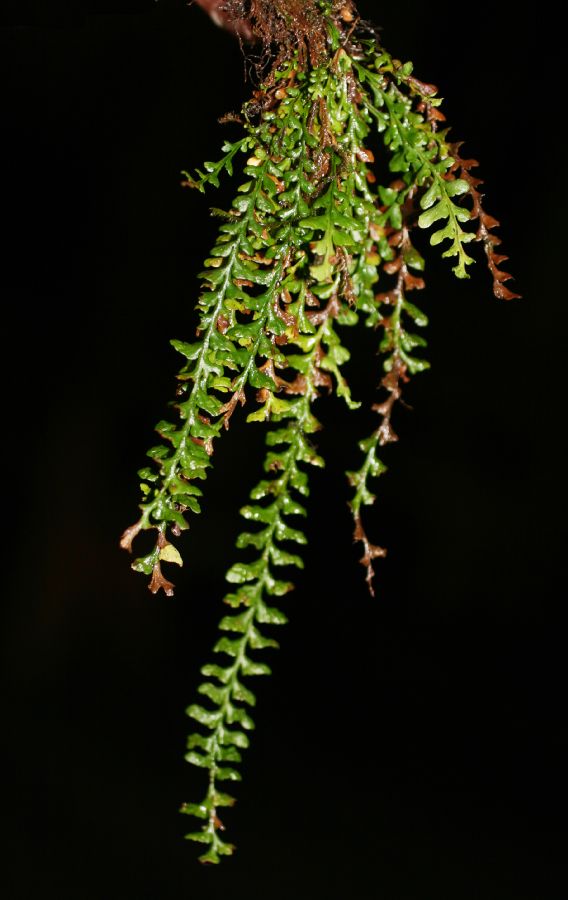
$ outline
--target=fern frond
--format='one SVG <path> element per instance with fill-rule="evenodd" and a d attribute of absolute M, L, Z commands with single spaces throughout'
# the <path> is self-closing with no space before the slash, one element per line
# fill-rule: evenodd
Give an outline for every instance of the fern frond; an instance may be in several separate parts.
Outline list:
<path fill-rule="evenodd" d="M 513 278 L 510 274 L 499 268 L 501 264 L 507 260 L 508 256 L 498 252 L 496 248 L 501 244 L 501 239 L 492 232 L 501 224 L 497 219 L 485 212 L 482 205 L 484 195 L 477 189 L 483 184 L 483 180 L 472 175 L 470 169 L 478 167 L 479 163 L 474 159 L 463 159 L 460 155 L 460 144 L 456 144 L 451 146 L 454 159 L 454 169 L 459 170 L 461 179 L 465 181 L 468 186 L 468 192 L 472 202 L 472 220 L 477 220 L 478 228 L 475 238 L 483 245 L 487 260 L 488 267 L 493 280 L 493 292 L 496 298 L 504 300 L 520 299 L 520 295 L 512 291 L 504 284 Z"/>
<path fill-rule="evenodd" d="M 288 357 L 288 365 L 301 374 L 301 388 L 292 387 L 291 393 L 299 392 L 298 398 L 293 400 L 274 399 L 270 412 L 271 421 L 280 426 L 269 431 L 267 437 L 268 451 L 264 466 L 267 476 L 250 492 L 251 503 L 240 511 L 244 519 L 259 526 L 257 530 L 243 532 L 236 541 L 239 549 L 255 548 L 259 555 L 249 562 L 238 562 L 229 569 L 226 578 L 237 589 L 225 596 L 224 603 L 239 611 L 224 617 L 218 627 L 223 634 L 214 647 L 214 652 L 229 658 L 228 664 L 208 664 L 201 669 L 207 680 L 197 690 L 210 701 L 208 707 L 193 703 L 187 710 L 188 715 L 208 731 L 190 734 L 186 761 L 209 772 L 207 793 L 200 803 L 183 804 L 181 811 L 204 821 L 202 828 L 187 835 L 188 839 L 208 844 L 208 849 L 200 858 L 202 862 L 217 863 L 222 855 L 230 855 L 234 848 L 220 837 L 224 827 L 219 815 L 219 807 L 233 804 L 236 799 L 220 791 L 219 782 L 241 780 L 236 767 L 241 761 L 241 751 L 249 745 L 248 733 L 255 727 L 249 710 L 256 704 L 255 694 L 242 681 L 249 677 L 270 674 L 270 668 L 253 654 L 264 649 L 277 648 L 279 643 L 264 633 L 264 626 L 286 624 L 286 615 L 270 604 L 273 597 L 285 596 L 293 587 L 292 583 L 276 576 L 275 569 L 303 568 L 303 560 L 296 550 L 307 543 L 305 533 L 295 525 L 294 518 L 307 514 L 302 500 L 309 495 L 308 479 L 304 465 L 323 466 L 323 461 L 311 444 L 311 435 L 321 427 L 311 410 L 322 383 L 327 386 L 325 367 L 340 345 L 332 324 L 338 305 L 336 300 L 328 305 L 322 322 L 314 333 L 295 338 L 303 354 Z"/>
<path fill-rule="evenodd" d="M 440 114 L 434 119 L 426 114 L 436 103 L 435 88 L 411 78 L 412 64 L 395 66 L 395 62 L 384 50 L 371 63 L 374 70 L 357 63 L 357 71 L 362 81 L 371 90 L 372 99 L 366 91 L 363 101 L 375 121 L 390 155 L 389 167 L 392 172 L 400 173 L 405 184 L 424 191 L 420 201 L 423 212 L 418 221 L 419 227 L 427 229 L 438 223 L 443 223 L 431 236 L 430 244 L 437 245 L 449 240 L 451 245 L 442 253 L 443 257 L 457 257 L 457 263 L 453 270 L 458 278 L 468 277 L 467 267 L 474 262 L 465 249 L 465 245 L 476 238 L 460 226 L 471 219 L 471 212 L 453 200 L 468 191 L 467 182 L 451 173 L 454 161 L 444 134 L 437 131 Z M 404 87 L 408 87 L 408 94 L 403 92 Z"/>
<path fill-rule="evenodd" d="M 192 482 L 206 479 L 215 440 L 227 425 L 237 404 L 245 402 L 247 385 L 257 390 L 276 386 L 257 363 L 258 356 L 267 361 L 275 356 L 271 335 L 281 336 L 287 327 L 276 308 L 283 267 L 288 265 L 296 236 L 291 226 L 305 210 L 302 197 L 305 160 L 305 125 L 294 116 L 290 101 L 283 101 L 277 125 L 259 131 L 243 174 L 250 179 L 240 186 L 231 211 L 232 218 L 220 226 L 218 239 L 200 277 L 205 287 L 198 302 L 200 317 L 197 342 L 191 344 L 176 340 L 171 343 L 188 360 L 178 377 L 182 399 L 177 405 L 181 424 L 161 421 L 156 428 L 160 436 L 172 446 L 161 444 L 147 452 L 157 466 L 157 471 L 145 466 L 139 473 L 143 498 L 141 518 L 122 535 L 121 546 L 129 551 L 140 530 L 156 529 L 158 538 L 152 551 L 132 564 L 134 570 L 151 576 L 150 589 L 154 594 L 161 588 L 170 596 L 175 586 L 161 575 L 162 560 L 182 564 L 181 555 L 166 538 L 168 526 L 175 536 L 188 528 L 187 512 L 199 513 L 202 490 Z M 231 394 L 225 403 L 220 395 Z"/>
<path fill-rule="evenodd" d="M 380 424 L 369 437 L 359 443 L 359 448 L 366 455 L 360 470 L 347 472 L 349 483 L 355 490 L 350 506 L 354 521 L 354 541 L 363 544 L 363 555 L 360 561 L 366 571 L 366 580 L 370 593 L 373 597 L 374 559 L 386 557 L 386 548 L 372 544 L 367 535 L 362 518 L 362 507 L 374 504 L 376 498 L 369 488 L 369 479 L 380 477 L 388 470 L 379 456 L 380 448 L 397 441 L 398 437 L 392 425 L 393 408 L 401 401 L 404 386 L 412 375 L 425 371 L 429 366 L 427 361 L 415 355 L 415 348 L 427 346 L 424 339 L 408 330 L 409 323 L 423 328 L 427 323 L 427 318 L 407 297 L 407 291 L 425 288 L 422 276 L 411 273 L 410 269 L 423 273 L 424 261 L 411 242 L 407 223 L 391 237 L 390 242 L 397 252 L 396 258 L 384 265 L 385 274 L 396 277 L 395 287 L 390 291 L 377 295 L 375 299 L 378 318 L 371 312 L 372 321 L 383 329 L 383 337 L 379 348 L 384 357 L 385 374 L 379 386 L 387 392 L 387 399 L 371 407 L 380 417 Z"/>
<path fill-rule="evenodd" d="M 195 188 L 204 194 L 206 185 L 220 187 L 220 176 L 225 172 L 231 177 L 233 173 L 233 161 L 238 152 L 246 152 L 255 148 L 255 140 L 253 136 L 247 136 L 233 143 L 225 142 L 222 149 L 225 155 L 220 160 L 215 162 L 207 161 L 203 163 L 205 173 L 197 168 L 195 177 L 185 170 L 181 173 L 185 178 L 181 186 Z"/>

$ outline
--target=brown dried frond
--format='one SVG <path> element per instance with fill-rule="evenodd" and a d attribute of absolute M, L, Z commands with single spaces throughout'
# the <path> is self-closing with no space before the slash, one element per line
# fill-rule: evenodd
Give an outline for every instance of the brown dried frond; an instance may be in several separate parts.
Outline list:
<path fill-rule="evenodd" d="M 132 544 L 134 539 L 140 532 L 142 528 L 141 520 L 139 521 L 125 530 L 122 535 L 120 541 L 120 547 L 128 552 L 132 552 Z"/>
<path fill-rule="evenodd" d="M 163 590 L 167 597 L 173 597 L 175 585 L 164 577 L 161 568 L 159 560 L 153 567 L 151 580 L 149 585 L 149 589 L 153 594 L 157 594 L 161 590 Z"/>
<path fill-rule="evenodd" d="M 230 426 L 230 420 L 239 402 L 244 406 L 246 402 L 246 398 L 244 390 L 240 389 L 234 392 L 230 400 L 222 406 L 220 411 L 223 415 L 224 426 L 227 431 Z"/>
<path fill-rule="evenodd" d="M 373 584 L 374 574 L 375 576 L 373 561 L 378 558 L 384 558 L 388 555 L 385 548 L 372 544 L 369 540 L 362 524 L 360 515 L 355 515 L 355 527 L 353 535 L 354 542 L 361 542 L 363 545 L 363 555 L 359 562 L 366 568 L 366 581 L 370 595 L 374 598 L 375 594 Z"/>
<path fill-rule="evenodd" d="M 340 305 L 337 297 L 334 293 L 328 302 L 325 308 L 320 310 L 308 311 L 306 315 L 312 325 L 317 327 L 324 323 L 329 318 L 336 318 L 340 310 Z"/>
<path fill-rule="evenodd" d="M 472 175 L 470 169 L 478 167 L 479 163 L 474 159 L 461 159 L 459 152 L 462 143 L 455 143 L 450 147 L 454 161 L 453 171 L 460 169 L 460 177 L 466 181 L 469 186 L 469 195 L 472 200 L 472 219 L 477 219 L 479 223 L 476 239 L 483 243 L 489 269 L 493 279 L 493 293 L 499 299 L 506 300 L 519 299 L 521 295 L 515 293 L 503 284 L 514 277 L 498 267 L 509 258 L 506 255 L 496 252 L 496 248 L 502 243 L 500 238 L 491 232 L 500 225 L 498 220 L 484 211 L 482 204 L 484 195 L 477 189 L 483 184 L 483 180 Z"/>

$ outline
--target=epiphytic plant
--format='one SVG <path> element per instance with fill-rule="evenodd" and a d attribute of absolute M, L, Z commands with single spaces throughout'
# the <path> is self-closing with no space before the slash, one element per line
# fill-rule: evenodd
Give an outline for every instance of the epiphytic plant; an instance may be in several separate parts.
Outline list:
<path fill-rule="evenodd" d="M 467 278 L 472 244 L 483 244 L 498 299 L 517 297 L 503 284 L 511 277 L 499 268 L 505 257 L 498 252 L 497 221 L 484 212 L 473 160 L 462 159 L 459 144 L 451 143 L 436 88 L 415 78 L 411 64 L 392 59 L 370 27 L 360 22 L 352 0 L 229 0 L 220 9 L 242 36 L 254 35 L 264 48 L 262 82 L 238 118 L 244 135 L 223 147 L 223 158 L 186 177 L 184 184 L 203 191 L 226 175 L 235 181 L 235 200 L 227 211 L 214 210 L 221 225 L 202 274 L 197 340 L 171 342 L 185 360 L 179 376 L 178 422 L 161 421 L 156 429 L 163 441 L 148 452 L 153 464 L 141 470 L 141 517 L 123 535 L 121 545 L 129 551 L 139 532 L 151 530 L 157 536 L 151 553 L 135 560 L 132 567 L 150 578 L 149 590 L 173 595 L 174 585 L 162 574 L 163 563 L 182 564 L 180 552 L 172 540 L 188 528 L 188 516 L 200 512 L 202 491 L 217 440 L 240 406 L 252 404 L 246 421 L 265 425 L 267 448 L 263 475 L 241 513 L 247 524 L 236 545 L 246 556 L 226 573 L 232 591 L 223 599 L 232 611 L 220 621 L 221 635 L 213 651 L 219 658 L 201 669 L 205 680 L 197 690 L 205 701 L 186 710 L 200 728 L 189 737 L 187 760 L 207 772 L 208 784 L 202 801 L 183 805 L 182 811 L 202 822 L 188 837 L 205 845 L 201 861 L 215 863 L 235 848 L 221 839 L 220 809 L 236 802 L 219 785 L 241 779 L 237 767 L 253 726 L 249 710 L 256 700 L 246 680 L 271 671 L 255 654 L 278 645 L 264 627 L 285 624 L 286 616 L 272 604 L 293 588 L 277 571 L 303 567 L 300 549 L 307 541 L 296 521 L 305 515 L 309 466 L 323 466 L 312 439 L 321 426 L 313 411 L 321 391 L 333 392 L 353 410 L 357 408 L 341 369 L 350 356 L 343 342 L 349 329 L 361 324 L 379 332 L 383 370 L 377 428 L 360 442 L 361 466 L 346 474 L 352 487 L 353 538 L 363 546 L 362 561 L 371 594 L 374 560 L 386 552 L 369 541 L 362 518 L 362 508 L 375 502 L 368 483 L 385 471 L 380 449 L 397 438 L 390 420 L 411 378 L 429 367 L 422 354 L 427 317 L 408 297 L 424 288 L 424 260 L 412 241 L 417 229 L 430 231 L 430 245 L 442 247 L 458 278 Z M 387 160 L 391 177 L 381 184 L 373 170 L 375 153 Z"/>

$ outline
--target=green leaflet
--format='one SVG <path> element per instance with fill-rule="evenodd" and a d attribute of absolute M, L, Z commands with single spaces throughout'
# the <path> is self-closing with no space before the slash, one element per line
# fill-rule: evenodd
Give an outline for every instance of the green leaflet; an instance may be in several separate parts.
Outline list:
<path fill-rule="evenodd" d="M 234 158 L 238 152 L 246 152 L 254 147 L 254 139 L 248 136 L 232 144 L 228 142 L 223 145 L 223 150 L 225 154 L 218 162 L 211 162 L 207 161 L 203 165 L 206 172 L 202 172 L 197 168 L 197 178 L 191 176 L 188 172 L 184 171 L 182 173 L 185 177 L 184 185 L 192 187 L 204 192 L 206 185 L 211 185 L 218 188 L 220 184 L 220 176 L 225 170 L 229 176 L 233 176 L 233 162 Z"/>
<path fill-rule="evenodd" d="M 460 278 L 468 277 L 466 267 L 474 261 L 465 253 L 463 245 L 475 239 L 475 234 L 463 231 L 460 224 L 469 221 L 471 217 L 470 212 L 454 203 L 452 198 L 468 192 L 468 184 L 462 179 L 446 181 L 436 174 L 433 183 L 427 192 L 421 198 L 420 204 L 423 211 L 418 220 L 419 227 L 427 229 L 441 220 L 445 222 L 445 226 L 433 232 L 430 239 L 430 243 L 435 246 L 447 239 L 451 241 L 451 247 L 442 253 L 443 257 L 458 256 L 458 262 L 453 271 Z"/>
<path fill-rule="evenodd" d="M 401 173 L 403 179 L 410 187 L 427 188 L 421 199 L 421 207 L 425 210 L 419 218 L 419 228 L 429 228 L 442 219 L 446 224 L 431 235 L 431 244 L 435 246 L 448 239 L 452 245 L 441 255 L 448 257 L 457 256 L 457 262 L 453 270 L 458 278 L 468 278 L 467 268 L 474 260 L 466 253 L 464 245 L 475 239 L 475 235 L 462 229 L 460 224 L 471 220 L 470 211 L 454 202 L 453 198 L 469 192 L 470 186 L 465 180 L 455 177 L 451 172 L 454 161 L 444 134 L 436 131 L 423 113 L 414 110 L 413 91 L 423 102 L 424 96 L 415 86 L 422 83 L 409 80 L 409 70 L 395 66 L 391 57 L 383 51 L 373 62 L 380 75 L 359 64 L 356 69 L 363 81 L 369 85 L 373 100 L 367 99 L 366 106 L 383 132 L 384 143 L 391 154 L 390 167 L 393 172 Z M 396 73 L 396 78 L 391 82 L 383 76 L 387 73 Z M 405 94 L 401 88 L 411 83 L 411 94 Z M 432 105 L 439 105 L 430 96 L 428 102 Z"/>
<path fill-rule="evenodd" d="M 498 269 L 497 239 L 489 233 L 496 222 L 482 212 L 477 180 L 469 174 L 476 161 L 460 159 L 459 146 L 449 143 L 435 88 L 414 77 L 411 64 L 396 61 L 357 23 L 350 25 L 350 7 L 322 0 L 319 6 L 328 35 L 328 56 L 316 65 L 310 54 L 284 48 L 254 99 L 243 107 L 241 139 L 224 144 L 220 161 L 207 162 L 183 183 L 194 188 L 218 187 L 224 174 L 234 182 L 234 198 L 228 210 L 213 209 L 218 231 L 200 276 L 196 339 L 174 339 L 171 344 L 183 359 L 174 411 L 156 426 L 160 441 L 147 452 L 151 463 L 140 468 L 141 516 L 124 534 L 120 544 L 129 551 L 140 532 L 151 530 L 157 535 L 154 547 L 131 566 L 150 578 L 150 591 L 172 595 L 175 586 L 163 575 L 162 565 L 183 565 L 175 542 L 188 528 L 191 514 L 199 514 L 217 440 L 246 402 L 246 422 L 266 428 L 266 451 L 262 475 L 240 512 L 245 524 L 235 543 L 242 556 L 227 571 L 226 613 L 220 621 L 213 661 L 203 666 L 197 700 L 186 709 L 196 728 L 188 737 L 186 759 L 196 770 L 196 779 L 207 773 L 207 789 L 201 802 L 184 804 L 181 811 L 198 822 L 187 838 L 202 845 L 201 862 L 216 863 L 235 849 L 222 838 L 224 809 L 232 807 L 236 799 L 219 785 L 239 781 L 242 752 L 249 746 L 256 698 L 248 679 L 271 674 L 262 651 L 278 648 L 272 627 L 287 623 L 286 615 L 273 604 L 293 590 L 293 571 L 302 569 L 309 468 L 325 465 L 313 442 L 321 426 L 313 411 L 318 397 L 331 392 L 357 411 L 345 374 L 350 358 L 345 329 L 360 325 L 377 330 L 382 369 L 377 426 L 359 445 L 363 464 L 347 474 L 353 490 L 351 508 L 369 590 L 373 591 L 374 561 L 386 552 L 368 540 L 361 514 L 376 501 L 369 484 L 387 470 L 382 458 L 397 438 L 394 427 L 409 379 L 429 368 L 420 331 L 429 321 L 409 293 L 422 289 L 425 261 L 412 242 L 415 227 L 429 231 L 431 244 L 452 260 L 455 276 L 465 278 L 473 261 L 465 247 L 483 240 L 497 297 L 515 297 L 502 283 L 510 277 Z M 372 167 L 375 154 L 381 154 L 381 170 L 392 173 L 380 184 Z M 474 214 L 480 218 L 477 233 L 469 229 Z"/>

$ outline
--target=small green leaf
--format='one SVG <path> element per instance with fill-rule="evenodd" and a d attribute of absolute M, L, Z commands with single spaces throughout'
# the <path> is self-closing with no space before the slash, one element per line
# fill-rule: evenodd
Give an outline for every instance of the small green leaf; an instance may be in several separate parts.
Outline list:
<path fill-rule="evenodd" d="M 278 580 L 267 575 L 265 583 L 267 592 L 271 595 L 280 597 L 290 592 L 294 587 L 292 583 Z M 276 642 L 271 646 L 277 646 Z"/>
<path fill-rule="evenodd" d="M 185 754 L 185 760 L 191 764 L 203 768 L 210 768 L 212 761 L 212 756 L 204 756 L 194 751 L 190 751 Z"/>
<path fill-rule="evenodd" d="M 437 221 L 443 219 L 447 219 L 450 213 L 449 204 L 445 198 L 441 198 L 437 203 L 429 208 L 419 216 L 418 223 L 419 227 L 425 229 L 430 227 Z"/>
<path fill-rule="evenodd" d="M 148 467 L 145 467 L 138 470 L 138 477 L 144 480 L 152 482 L 156 482 L 159 476 L 154 470 Z"/>
<path fill-rule="evenodd" d="M 242 670 L 244 675 L 248 677 L 270 675 L 271 671 L 270 667 L 263 663 L 254 662 L 244 657 L 242 664 Z"/>
<path fill-rule="evenodd" d="M 203 665 L 200 671 L 205 677 L 215 677 L 225 684 L 230 677 L 230 669 L 226 669 L 214 664 Z"/>
<path fill-rule="evenodd" d="M 225 745 L 233 745 L 242 749 L 248 748 L 250 743 L 249 738 L 242 732 L 237 730 L 224 728 L 221 742 Z"/>
<path fill-rule="evenodd" d="M 221 781 L 241 781 L 242 779 L 240 773 L 233 769 L 228 767 L 225 767 L 217 769 L 216 774 L 216 778 Z"/>
<path fill-rule="evenodd" d="M 224 637 L 217 641 L 213 649 L 217 653 L 224 653 L 232 657 L 237 657 L 241 650 L 242 644 L 241 640 L 234 640 Z"/>
<path fill-rule="evenodd" d="M 437 179 L 435 179 L 429 188 L 420 199 L 420 205 L 423 210 L 429 209 L 440 197 L 440 187 Z"/>
<path fill-rule="evenodd" d="M 406 299 L 403 304 L 404 309 L 411 317 L 415 321 L 416 325 L 420 327 L 424 327 L 428 325 L 428 319 L 424 313 L 417 307 L 408 301 Z"/>
<path fill-rule="evenodd" d="M 307 545 L 307 539 L 305 535 L 302 531 L 290 527 L 282 521 L 277 523 L 275 531 L 275 535 L 278 540 L 287 540 L 303 545 Z"/>
<path fill-rule="evenodd" d="M 159 556 L 160 560 L 173 563 L 179 566 L 183 566 L 183 560 L 177 548 L 172 543 L 167 543 L 160 551 Z"/>
<path fill-rule="evenodd" d="M 175 339 L 171 340 L 171 345 L 188 360 L 193 360 L 197 358 L 202 350 L 203 346 L 201 342 L 198 342 L 191 344 Z"/>
<path fill-rule="evenodd" d="M 186 714 L 201 724 L 211 729 L 215 728 L 221 717 L 221 713 L 217 711 L 213 712 L 205 709 L 197 704 L 194 704 L 186 709 Z"/>
<path fill-rule="evenodd" d="M 220 857 L 217 851 L 213 847 L 209 847 L 211 848 L 205 853 L 199 856 L 199 861 L 203 864 L 212 864 L 217 865 L 220 861 Z M 186 838 L 194 840 L 197 840 L 195 834 L 186 835 Z"/>
<path fill-rule="evenodd" d="M 238 723 L 246 730 L 253 730 L 255 726 L 253 721 L 243 708 L 230 705 L 227 714 L 227 721 L 231 724 Z"/>
<path fill-rule="evenodd" d="M 256 533 L 242 533 L 238 538 L 236 543 L 237 549 L 244 549 L 250 546 L 254 547 L 259 550 L 264 548 L 268 540 L 271 533 L 271 529 L 270 526 Z"/>
<path fill-rule="evenodd" d="M 201 804 L 188 803 L 184 803 L 180 809 L 181 814 L 190 815 L 201 819 L 205 819 L 208 817 L 209 811 L 205 805 Z"/>
<path fill-rule="evenodd" d="M 247 611 L 239 615 L 224 617 L 219 625 L 219 629 L 223 631 L 228 631 L 238 633 L 246 633 L 251 621 L 251 612 L 247 610 Z"/>
<path fill-rule="evenodd" d="M 397 191 L 393 189 L 389 188 L 379 185 L 378 189 L 380 200 L 383 205 L 388 207 L 392 206 L 396 199 L 398 195 Z"/>
<path fill-rule="evenodd" d="M 205 735 L 197 733 L 192 733 L 187 740 L 187 749 L 193 749 L 196 747 L 203 749 L 206 753 L 210 753 L 213 748 L 214 743 L 214 739 L 212 735 Z"/>
<path fill-rule="evenodd" d="M 249 377 L 249 384 L 256 389 L 262 389 L 275 390 L 276 386 L 272 378 L 252 367 Z"/>
<path fill-rule="evenodd" d="M 229 583 L 236 584 L 240 584 L 256 580 L 262 573 L 265 567 L 264 561 L 261 559 L 251 564 L 239 563 L 233 565 L 226 575 L 226 579 Z"/>
<path fill-rule="evenodd" d="M 256 702 L 256 696 L 247 688 L 235 679 L 232 691 L 232 698 L 238 701 L 246 703 L 251 706 L 255 706 Z"/>
<path fill-rule="evenodd" d="M 209 682 L 201 684 L 198 688 L 198 693 L 208 697 L 214 704 L 219 705 L 224 701 L 227 693 L 227 688 L 217 686 Z"/>
<path fill-rule="evenodd" d="M 306 516 L 307 512 L 305 508 L 300 504 L 287 495 L 282 497 L 282 508 L 284 513 L 288 515 L 299 515 Z"/>
<path fill-rule="evenodd" d="M 298 223 L 299 227 L 310 229 L 319 229 L 325 231 L 328 225 L 329 220 L 327 215 L 322 215 L 320 216 L 313 216 L 304 218 Z"/>
<path fill-rule="evenodd" d="M 270 555 L 272 563 L 276 566 L 294 566 L 301 569 L 304 569 L 304 561 L 297 555 L 288 553 L 273 545 L 270 549 Z"/>
<path fill-rule="evenodd" d="M 257 616 L 257 621 L 262 624 L 277 625 L 282 625 L 287 624 L 288 620 L 284 613 L 273 607 L 267 607 L 264 603 L 260 603 L 258 607 Z"/>
<path fill-rule="evenodd" d="M 404 263 L 409 267 L 419 271 L 423 271 L 425 266 L 424 258 L 421 255 L 411 244 L 403 252 Z"/>
<path fill-rule="evenodd" d="M 253 627 L 250 631 L 250 645 L 253 650 L 267 649 L 268 648 L 278 649 L 278 644 L 275 640 L 263 637 L 257 629 Z"/>
<path fill-rule="evenodd" d="M 449 180 L 445 182 L 445 190 L 448 196 L 452 197 L 461 195 L 469 191 L 469 186 L 467 181 L 457 178 L 459 179 Z"/>
<path fill-rule="evenodd" d="M 242 762 L 242 755 L 234 745 L 229 745 L 227 746 L 222 746 L 218 752 L 218 760 L 225 763 L 238 763 Z"/>
<path fill-rule="evenodd" d="M 276 504 L 272 504 L 266 507 L 256 506 L 245 506 L 240 511 L 241 515 L 247 520 L 258 521 L 268 524 L 274 524 L 278 515 L 278 508 Z"/>
<path fill-rule="evenodd" d="M 186 834 L 185 838 L 196 842 L 208 844 L 212 842 L 213 836 L 210 832 L 206 831 L 199 831 Z"/>
<path fill-rule="evenodd" d="M 216 807 L 230 807 L 234 806 L 235 802 L 235 798 L 228 794 L 219 792 L 215 792 L 213 799 L 213 801 Z"/>
<path fill-rule="evenodd" d="M 258 422 L 264 422 L 268 418 L 270 413 L 268 405 L 264 405 L 254 412 L 249 414 L 246 419 L 247 423 Z"/>

